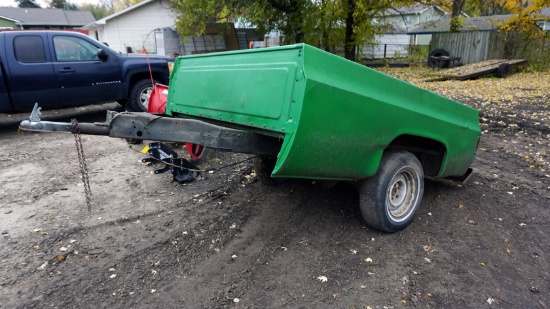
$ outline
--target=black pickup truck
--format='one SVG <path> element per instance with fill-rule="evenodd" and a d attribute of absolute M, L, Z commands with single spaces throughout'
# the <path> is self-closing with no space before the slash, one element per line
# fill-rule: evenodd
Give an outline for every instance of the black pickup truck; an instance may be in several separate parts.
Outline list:
<path fill-rule="evenodd" d="M 153 55 L 125 54 L 112 50 L 107 46 L 81 33 L 66 31 L 8 31 L 0 33 L 0 113 L 18 113 L 32 110 L 35 102 L 45 109 L 62 108 L 118 101 L 131 111 L 146 111 L 149 95 L 152 88 L 152 82 L 168 84 L 173 59 L 168 57 Z"/>

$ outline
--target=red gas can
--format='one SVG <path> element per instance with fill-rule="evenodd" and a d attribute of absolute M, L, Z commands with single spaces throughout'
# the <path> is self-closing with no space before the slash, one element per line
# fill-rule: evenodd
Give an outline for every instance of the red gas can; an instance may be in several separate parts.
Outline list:
<path fill-rule="evenodd" d="M 165 113 L 168 94 L 168 86 L 161 84 L 155 84 L 149 98 L 148 113 L 157 114 L 163 114 Z"/>

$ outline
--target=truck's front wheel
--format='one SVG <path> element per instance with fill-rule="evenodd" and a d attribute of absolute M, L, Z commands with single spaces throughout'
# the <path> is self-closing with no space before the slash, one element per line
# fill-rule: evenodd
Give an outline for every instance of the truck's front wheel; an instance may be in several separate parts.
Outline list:
<path fill-rule="evenodd" d="M 363 217 L 369 225 L 379 230 L 386 232 L 396 232 L 402 230 L 410 224 L 421 203 L 424 186 L 424 176 L 421 164 L 417 158 L 411 153 L 403 151 L 397 152 L 392 151 L 385 154 L 382 159 L 377 173 L 372 177 L 363 181 L 360 187 L 360 206 Z"/>
<path fill-rule="evenodd" d="M 152 84 L 151 79 L 145 79 L 137 82 L 133 85 L 130 91 L 130 95 L 128 107 L 131 111 L 140 112 L 147 112 L 148 102 L 149 104 L 149 98 L 153 89 L 153 85 L 160 82 L 154 79 Z"/>

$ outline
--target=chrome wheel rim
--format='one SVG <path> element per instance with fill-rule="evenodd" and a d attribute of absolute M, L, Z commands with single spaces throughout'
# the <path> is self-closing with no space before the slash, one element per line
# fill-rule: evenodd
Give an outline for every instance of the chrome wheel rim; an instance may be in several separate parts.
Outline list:
<path fill-rule="evenodd" d="M 406 221 L 412 213 L 418 197 L 418 182 L 412 169 L 407 167 L 404 167 L 397 172 L 392 179 L 387 193 L 386 206 L 387 212 L 391 219 L 396 222 Z"/>

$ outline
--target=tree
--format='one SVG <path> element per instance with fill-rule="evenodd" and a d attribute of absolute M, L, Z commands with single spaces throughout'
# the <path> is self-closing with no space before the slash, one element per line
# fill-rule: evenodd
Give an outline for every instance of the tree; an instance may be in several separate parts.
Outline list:
<path fill-rule="evenodd" d="M 36 2 L 35 0 L 15 0 L 15 1 L 18 5 L 19 8 L 41 8 Z"/>
<path fill-rule="evenodd" d="M 49 3 L 49 7 L 52 8 L 64 9 L 67 3 L 66 0 L 51 0 Z"/>
<path fill-rule="evenodd" d="M 79 8 L 76 4 L 68 2 L 67 2 L 63 8 L 66 11 L 78 11 L 79 9 Z"/>
<path fill-rule="evenodd" d="M 357 47 L 373 41 L 376 35 L 381 33 L 388 27 L 383 24 L 377 24 L 372 21 L 376 18 L 380 17 L 383 12 L 394 6 L 399 7 L 410 3 L 405 0 L 398 1 L 380 0 L 342 0 L 345 14 L 345 35 L 344 40 L 345 58 L 354 61 L 356 60 Z"/>
<path fill-rule="evenodd" d="M 81 11 L 90 11 L 96 20 L 102 19 L 103 18 L 113 13 L 113 11 L 108 8 L 105 4 L 93 4 L 87 3 L 79 6 L 78 9 Z"/>
<path fill-rule="evenodd" d="M 226 22 L 237 18 L 241 18 L 256 26 L 260 32 L 278 31 L 284 34 L 285 43 L 294 43 L 305 42 L 329 50 L 335 46 L 343 44 L 346 58 L 354 61 L 358 45 L 372 41 L 375 34 L 380 32 L 382 26 L 373 24 L 372 20 L 383 11 L 390 7 L 391 0 L 174 0 L 173 4 L 178 15 L 176 24 L 179 34 L 183 36 L 195 36 L 204 34 L 207 23 Z M 399 0 L 392 3 L 400 3 L 408 0 Z"/>
<path fill-rule="evenodd" d="M 278 30 L 284 33 L 287 40 L 296 43 L 302 41 L 304 34 L 304 21 L 311 3 L 309 0 L 268 0 L 264 1 L 252 0 L 174 0 L 173 5 L 175 9 L 179 14 L 176 23 L 178 31 L 182 36 L 188 36 L 203 35 L 207 24 L 221 21 L 226 22 L 239 17 L 257 26 L 260 32 L 268 32 L 274 30 Z"/>
<path fill-rule="evenodd" d="M 462 14 L 466 0 L 453 0 L 452 4 L 452 8 L 450 22 L 450 32 L 459 32 L 460 28 L 461 27 L 463 23 L 463 19 L 460 18 L 460 14 Z"/>
<path fill-rule="evenodd" d="M 537 21 L 548 17 L 541 16 L 540 11 L 545 8 L 550 7 L 550 0 L 536 0 L 526 4 L 514 1 L 513 4 L 509 4 L 508 7 L 514 15 L 507 20 L 501 28 L 501 31 L 516 31 L 527 34 L 533 37 L 545 35 L 545 31 L 541 31 L 541 29 L 537 27 L 536 22 Z"/>
<path fill-rule="evenodd" d="M 341 45 L 344 39 L 344 30 L 341 26 L 341 18 L 342 14 L 340 6 L 340 0 L 319 0 L 316 5 L 310 7 L 302 28 L 304 33 L 303 42 L 325 50 L 326 51 L 335 53 L 337 45 Z"/>

